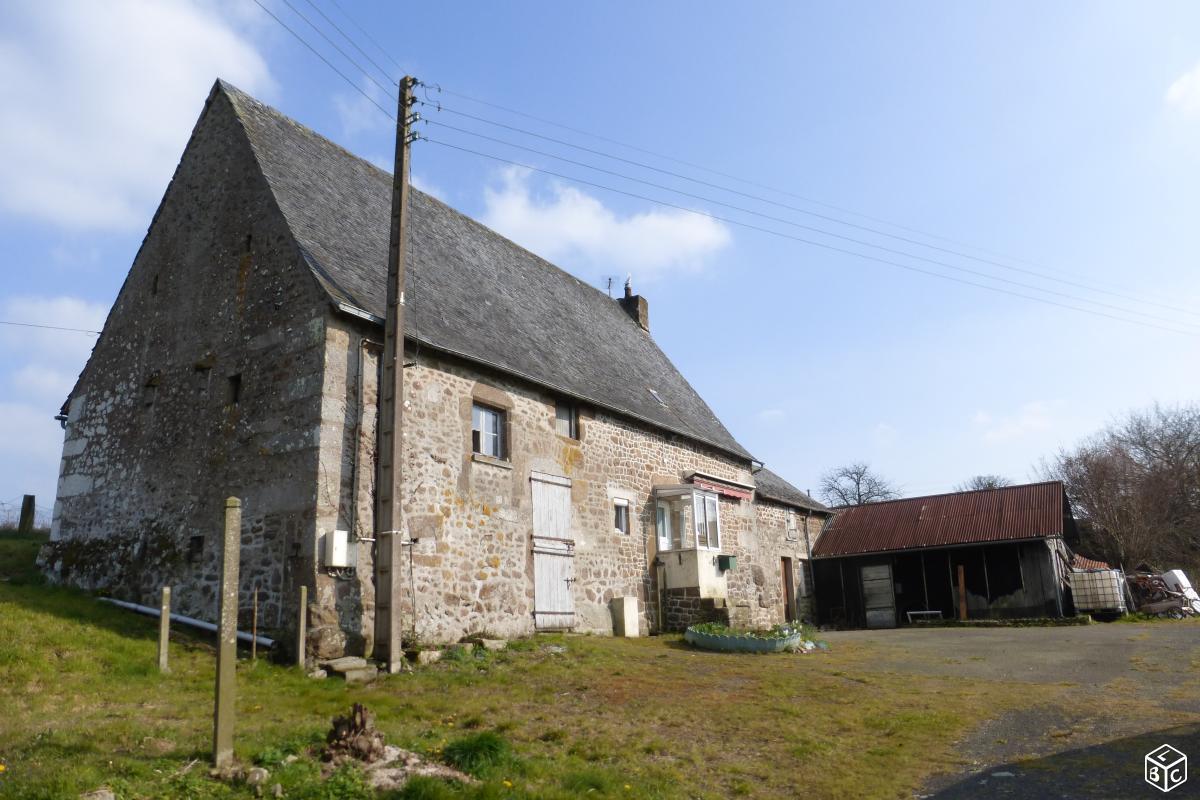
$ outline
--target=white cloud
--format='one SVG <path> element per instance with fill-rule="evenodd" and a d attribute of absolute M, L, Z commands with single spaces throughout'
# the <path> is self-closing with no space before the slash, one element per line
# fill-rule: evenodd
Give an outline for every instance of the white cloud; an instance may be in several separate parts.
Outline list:
<path fill-rule="evenodd" d="M 170 179 L 213 79 L 223 77 L 252 92 L 270 91 L 274 86 L 266 63 L 249 40 L 231 28 L 222 15 L 237 5 L 215 0 L 54 0 L 9 0 L 0 12 L 0 105 L 0 210 L 74 229 L 134 230 L 145 227 L 148 215 Z"/>
<path fill-rule="evenodd" d="M 1200 61 L 1197 64 L 1174 81 L 1167 91 L 1165 98 L 1167 104 L 1187 116 L 1200 117 Z"/>
<path fill-rule="evenodd" d="M 977 411 L 973 418 L 973 422 L 980 431 L 981 438 L 988 443 L 1004 443 L 1047 431 L 1052 427 L 1051 415 L 1045 403 L 1039 402 L 1031 402 L 1022 405 L 1015 415 L 1004 417 L 996 417 L 985 411 Z"/>
<path fill-rule="evenodd" d="M 499 187 L 486 188 L 483 223 L 548 259 L 610 273 L 631 273 L 645 281 L 673 272 L 698 271 L 710 257 L 730 243 L 731 235 L 724 223 L 696 214 L 670 209 L 658 209 L 621 216 L 595 198 L 575 188 L 559 183 L 551 183 L 547 197 L 537 197 L 531 189 L 529 171 L 514 167 L 503 170 Z"/>
<path fill-rule="evenodd" d="M 376 131 L 384 129 L 394 129 L 395 124 L 382 110 L 394 108 L 395 100 L 386 97 L 382 91 L 372 83 L 365 79 L 359 82 L 364 93 L 348 90 L 333 94 L 333 104 L 345 135 L 349 137 L 367 131 Z M 384 168 L 391 172 L 391 166 Z"/>

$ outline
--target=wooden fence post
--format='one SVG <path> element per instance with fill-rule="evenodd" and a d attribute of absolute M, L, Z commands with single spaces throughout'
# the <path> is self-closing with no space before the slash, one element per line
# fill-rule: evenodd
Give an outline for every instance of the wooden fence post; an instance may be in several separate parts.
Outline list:
<path fill-rule="evenodd" d="M 258 587 L 255 585 L 252 595 L 251 646 L 251 660 L 256 662 L 257 654 L 257 634 L 258 612 Z"/>
<path fill-rule="evenodd" d="M 218 769 L 225 769 L 233 764 L 233 733 L 235 721 L 235 705 L 239 568 L 241 533 L 241 500 L 231 497 L 226 500 L 222 552 L 222 570 L 219 603 L 217 667 L 214 712 L 213 765 Z"/>
<path fill-rule="evenodd" d="M 169 634 L 170 626 L 171 587 L 165 585 L 161 590 L 159 636 L 158 665 L 160 672 L 165 673 L 169 672 L 168 657 Z"/>
<path fill-rule="evenodd" d="M 967 608 L 967 602 L 965 584 L 965 573 L 963 564 L 959 564 L 957 569 L 958 579 L 959 609 L 959 613 L 960 619 L 964 621 L 968 619 Z"/>
<path fill-rule="evenodd" d="M 300 595 L 296 647 L 296 663 L 303 671 L 306 667 L 306 625 L 307 603 L 307 586 L 303 584 L 300 588 Z"/>

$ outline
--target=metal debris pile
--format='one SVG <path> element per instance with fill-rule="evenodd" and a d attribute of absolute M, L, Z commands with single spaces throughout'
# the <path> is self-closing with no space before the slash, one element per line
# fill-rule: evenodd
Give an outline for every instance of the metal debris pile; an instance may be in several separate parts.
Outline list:
<path fill-rule="evenodd" d="M 1134 607 L 1139 613 L 1181 619 L 1185 617 L 1200 614 L 1200 600 L 1181 570 L 1172 570 L 1164 574 L 1132 573 L 1127 575 L 1126 580 L 1133 602 Z"/>

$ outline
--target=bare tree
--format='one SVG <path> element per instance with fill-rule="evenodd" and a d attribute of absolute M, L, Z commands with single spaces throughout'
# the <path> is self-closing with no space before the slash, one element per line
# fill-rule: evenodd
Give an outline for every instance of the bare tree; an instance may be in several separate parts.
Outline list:
<path fill-rule="evenodd" d="M 859 505 L 893 499 L 900 496 L 899 491 L 888 481 L 871 470 L 870 466 L 864 462 L 857 462 L 830 470 L 821 476 L 818 492 L 825 503 L 831 506 Z"/>
<path fill-rule="evenodd" d="M 1169 408 L 1156 406 L 1147 411 L 1133 412 L 1073 448 L 1060 450 L 1042 470 L 1050 477 L 1062 480 L 1082 522 L 1083 545 L 1109 561 L 1131 568 L 1143 563 L 1159 568 L 1200 566 L 1200 406 Z"/>
<path fill-rule="evenodd" d="M 959 492 L 994 489 L 1006 487 L 1012 485 L 1012 481 L 1005 477 L 993 474 L 980 474 L 973 477 L 966 481 L 955 486 L 954 490 Z"/>

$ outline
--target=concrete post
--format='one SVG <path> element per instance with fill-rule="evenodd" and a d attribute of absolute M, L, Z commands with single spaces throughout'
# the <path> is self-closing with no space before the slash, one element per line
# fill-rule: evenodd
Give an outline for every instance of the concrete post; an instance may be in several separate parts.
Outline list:
<path fill-rule="evenodd" d="M 159 636 L 158 659 L 158 666 L 161 673 L 169 672 L 168 659 L 168 650 L 170 623 L 171 587 L 163 586 L 161 592 Z"/>
<path fill-rule="evenodd" d="M 213 764 L 218 770 L 233 765 L 233 734 L 235 719 L 238 595 L 239 564 L 241 532 L 241 500 L 231 496 L 225 503 L 225 515 L 222 545 L 222 567 L 218 622 L 218 647 L 214 715 Z"/>
<path fill-rule="evenodd" d="M 306 669 L 306 633 L 307 605 L 307 586 L 303 584 L 300 588 L 300 595 L 296 647 L 297 654 L 296 661 L 297 666 L 303 670 Z"/>
<path fill-rule="evenodd" d="M 28 534 L 32 532 L 34 526 L 35 508 L 35 495 L 24 495 L 19 520 L 18 532 L 22 534 Z"/>

